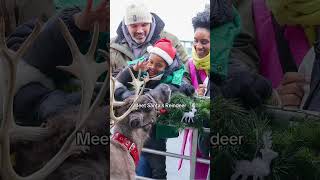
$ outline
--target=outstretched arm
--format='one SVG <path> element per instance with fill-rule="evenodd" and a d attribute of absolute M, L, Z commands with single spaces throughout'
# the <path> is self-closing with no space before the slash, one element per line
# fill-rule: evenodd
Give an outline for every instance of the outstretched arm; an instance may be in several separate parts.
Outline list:
<path fill-rule="evenodd" d="M 58 18 L 61 18 L 68 27 L 69 30 L 78 45 L 86 44 L 90 37 L 90 31 L 94 22 L 97 21 L 100 23 L 101 31 L 105 30 L 107 28 L 106 25 L 109 19 L 108 13 L 109 9 L 107 7 L 107 1 L 103 0 L 97 8 L 93 10 L 92 5 L 93 4 L 92 0 L 87 0 L 87 6 L 83 11 L 79 8 L 70 8 L 62 10 L 58 15 L 52 18 L 48 21 L 40 34 L 34 43 L 33 46 L 25 56 L 24 58 L 27 63 L 35 67 L 48 76 L 52 78 L 56 78 L 56 66 L 61 65 L 65 66 L 70 64 L 72 59 L 70 51 L 68 46 L 61 33 L 60 29 L 58 25 Z M 14 36 L 19 34 L 19 29 L 12 35 Z"/>

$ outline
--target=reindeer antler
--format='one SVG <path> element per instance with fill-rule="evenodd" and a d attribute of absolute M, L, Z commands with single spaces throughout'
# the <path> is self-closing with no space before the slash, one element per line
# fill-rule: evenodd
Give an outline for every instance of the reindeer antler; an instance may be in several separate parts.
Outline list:
<path fill-rule="evenodd" d="M 107 71 L 107 62 L 99 63 L 95 63 L 94 53 L 98 42 L 99 30 L 99 24 L 94 22 L 94 30 L 93 39 L 90 46 L 88 51 L 84 56 L 80 51 L 76 43 L 72 37 L 66 26 L 61 19 L 59 20 L 59 24 L 63 33 L 64 37 L 68 44 L 70 48 L 73 58 L 73 63 L 69 66 L 59 66 L 56 68 L 62 69 L 71 73 L 81 80 L 82 84 L 82 97 L 80 109 L 80 119 L 84 119 L 83 118 L 86 112 L 88 112 L 91 100 L 95 85 L 95 83 L 99 76 L 101 76 L 103 72 Z"/>
<path fill-rule="evenodd" d="M 95 22 L 93 39 L 87 54 L 81 54 L 75 42 L 63 21 L 59 19 L 58 23 L 62 31 L 63 35 L 69 46 L 73 57 L 73 63 L 69 66 L 59 68 L 70 72 L 79 78 L 82 84 L 82 96 L 79 114 L 80 121 L 76 126 L 75 130 L 73 131 L 57 154 L 39 170 L 32 174 L 26 177 L 22 177 L 17 174 L 12 167 L 10 156 L 10 136 L 14 139 L 22 137 L 12 135 L 12 130 L 16 129 L 16 132 L 20 132 L 31 129 L 28 127 L 19 127 L 14 122 L 13 113 L 12 109 L 13 105 L 15 75 L 18 61 L 39 32 L 41 27 L 37 25 L 32 34 L 26 41 L 18 51 L 17 53 L 8 52 L 4 40 L 4 30 L 3 18 L 0 21 L 0 47 L 4 57 L 5 62 L 8 67 L 6 72 L 4 74 L 5 80 L 8 84 L 8 88 L 5 89 L 5 94 L 3 119 L 1 123 L 0 140 L 0 145 L 1 175 L 3 180 L 39 180 L 44 179 L 56 169 L 66 158 L 75 153 L 86 150 L 88 148 L 75 145 L 75 138 L 76 132 L 82 130 L 95 108 L 99 105 L 106 93 L 107 89 L 107 78 L 106 78 L 98 95 L 91 107 L 90 104 L 96 80 L 103 72 L 107 70 L 106 62 L 98 64 L 94 60 L 94 54 L 98 39 L 99 25 Z M 33 137 L 37 135 L 30 132 L 36 132 L 30 130 L 29 137 Z M 40 133 L 46 129 L 36 128 Z"/>
<path fill-rule="evenodd" d="M 132 81 L 128 83 L 132 84 L 135 90 L 134 100 L 126 112 L 121 115 L 122 116 L 117 117 L 115 116 L 114 111 L 114 106 L 122 106 L 126 103 L 123 102 L 115 101 L 114 95 L 115 89 L 115 85 L 116 79 L 112 77 L 111 72 L 112 74 L 111 69 L 109 74 L 111 78 L 111 82 L 110 87 L 111 88 L 110 93 L 110 109 L 111 127 L 116 123 L 122 120 L 123 119 L 135 109 L 136 109 L 136 102 L 138 99 L 142 94 L 144 90 L 146 82 L 150 81 L 149 80 L 149 75 L 142 80 L 140 80 L 141 78 L 141 70 L 139 70 L 138 75 L 138 76 L 136 79 L 130 68 L 128 68 L 131 76 L 132 77 Z"/>
<path fill-rule="evenodd" d="M 48 135 L 48 132 L 46 128 L 26 127 L 17 125 L 14 120 L 12 110 L 13 98 L 15 90 L 14 81 L 15 83 L 17 65 L 19 60 L 30 46 L 35 39 L 41 28 L 41 23 L 37 22 L 35 27 L 32 33 L 22 45 L 16 53 L 11 50 L 7 48 L 5 40 L 5 26 L 4 19 L 0 17 L 0 50 L 1 52 L 0 59 L 2 59 L 2 73 L 0 76 L 4 78 L 4 82 L 7 82 L 7 89 L 3 89 L 5 95 L 3 100 L 8 104 L 4 104 L 3 113 L 2 122 L 0 131 L 4 133 L 3 129 L 7 129 L 10 135 L 11 142 L 15 142 L 16 140 L 20 140 L 35 141 L 40 140 Z M 2 135 L 0 135 L 1 140 Z"/>

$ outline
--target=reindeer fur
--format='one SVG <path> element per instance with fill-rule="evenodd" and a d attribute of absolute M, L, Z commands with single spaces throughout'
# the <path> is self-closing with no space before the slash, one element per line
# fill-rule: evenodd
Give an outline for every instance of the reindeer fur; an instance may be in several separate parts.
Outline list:
<path fill-rule="evenodd" d="M 16 171 L 22 176 L 30 174 L 39 169 L 57 153 L 62 146 L 66 139 L 71 133 L 74 130 L 77 119 L 78 121 L 77 114 L 80 107 L 70 107 L 69 109 L 50 118 L 41 126 L 49 128 L 50 136 L 43 141 L 30 143 L 21 143 L 13 145 L 13 149 L 16 155 Z M 83 153 L 69 157 L 59 168 L 47 177 L 47 180 L 54 180 L 58 179 L 63 180 L 73 180 L 71 179 L 84 180 L 92 179 L 95 180 L 105 180 L 109 175 L 108 167 L 109 157 L 109 148 L 102 145 L 91 145 L 90 150 L 85 153 Z M 100 107 L 95 111 L 85 127 L 85 132 L 90 132 L 92 135 L 96 135 L 100 137 L 109 135 L 109 130 L 108 132 L 109 125 L 107 121 L 107 107 Z"/>
<path fill-rule="evenodd" d="M 150 107 L 152 108 L 140 108 L 136 110 L 131 112 L 127 117 L 117 123 L 114 128 L 114 131 L 123 134 L 137 145 L 138 150 L 140 155 L 144 143 L 148 138 L 152 126 L 151 121 L 155 122 L 157 115 L 157 108 Z M 126 179 L 131 180 L 135 179 L 135 165 L 133 161 L 131 156 L 127 150 L 123 148 L 115 141 L 111 140 L 110 149 L 110 180 Z M 147 93 L 154 99 L 155 103 L 146 95 L 141 96 L 136 103 L 139 104 L 157 103 L 158 105 L 166 103 L 170 100 L 171 93 L 170 86 L 162 84 L 161 85 Z M 127 105 L 117 109 L 116 114 L 123 114 L 129 107 L 130 103 L 127 103 Z M 129 98 L 125 101 L 131 102 L 134 100 Z M 149 125 L 142 126 L 147 123 Z"/>

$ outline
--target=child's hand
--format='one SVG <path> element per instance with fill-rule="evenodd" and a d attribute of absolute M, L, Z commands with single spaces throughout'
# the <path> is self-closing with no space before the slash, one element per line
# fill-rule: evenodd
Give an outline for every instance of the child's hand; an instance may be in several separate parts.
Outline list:
<path fill-rule="evenodd" d="M 93 24 L 96 20 L 99 23 L 100 27 L 100 32 L 104 32 L 109 29 L 109 7 L 107 6 L 108 2 L 107 0 L 102 0 L 100 4 L 94 9 L 93 8 L 93 0 L 87 0 L 87 5 L 85 9 L 81 12 L 75 14 L 74 17 L 75 23 L 77 27 L 81 30 L 85 31 L 86 30 L 91 30 L 93 26 Z"/>
<path fill-rule="evenodd" d="M 206 91 L 206 86 L 203 84 L 199 84 L 199 86 L 197 90 L 198 96 L 204 96 Z"/>
<path fill-rule="evenodd" d="M 142 61 L 144 62 L 139 62 L 133 66 L 133 70 L 136 71 L 142 70 L 141 71 L 143 72 L 147 70 L 149 68 L 147 67 L 148 61 Z"/>
<path fill-rule="evenodd" d="M 305 78 L 303 74 L 295 72 L 286 72 L 281 82 L 281 83 L 277 89 L 278 94 L 280 98 L 282 106 L 289 107 L 293 107 L 297 108 L 299 107 L 301 103 L 305 93 L 304 90 L 304 86 L 308 84 L 310 84 L 310 80 Z"/>

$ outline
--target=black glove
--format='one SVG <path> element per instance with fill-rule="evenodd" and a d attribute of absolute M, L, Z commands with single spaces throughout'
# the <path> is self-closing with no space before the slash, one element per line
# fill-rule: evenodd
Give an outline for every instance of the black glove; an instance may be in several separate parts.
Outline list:
<path fill-rule="evenodd" d="M 115 100 L 119 101 L 123 101 L 124 100 L 130 96 L 134 95 L 136 93 L 133 91 L 131 91 L 126 88 L 128 87 L 123 86 L 118 88 L 117 88 L 114 93 Z"/>
<path fill-rule="evenodd" d="M 71 105 L 75 105 L 80 104 L 81 100 L 81 95 L 79 92 L 71 93 L 67 93 L 60 90 L 56 90 L 52 91 L 45 87 L 39 83 L 30 83 L 20 89 L 15 96 L 14 101 L 14 115 L 16 119 L 18 124 L 25 125 L 39 125 L 50 116 L 63 111 L 67 107 Z"/>
<path fill-rule="evenodd" d="M 267 80 L 263 77 L 257 74 L 251 73 L 250 72 L 242 71 L 243 72 L 238 72 L 231 75 L 222 85 L 220 91 L 222 95 L 226 98 L 237 98 L 241 100 L 246 107 L 255 107 L 262 104 L 264 99 L 269 98 L 272 94 L 272 87 L 271 82 Z"/>
<path fill-rule="evenodd" d="M 67 107 L 70 107 L 70 105 L 79 105 L 81 102 L 81 93 L 79 92 L 67 93 L 63 91 L 59 90 L 54 90 L 45 96 L 41 101 L 36 111 L 37 117 L 42 121 L 53 115 L 57 114 L 64 111 Z"/>
<path fill-rule="evenodd" d="M 195 89 L 192 85 L 185 83 L 186 84 L 182 84 L 179 89 L 179 91 L 183 93 L 187 96 L 192 96 L 194 94 L 195 90 Z"/>
<path fill-rule="evenodd" d="M 18 26 L 13 33 L 8 36 L 7 41 L 7 47 L 15 51 L 17 51 L 20 47 L 22 44 L 28 37 L 32 32 L 36 22 L 36 19 L 32 19 L 23 24 Z"/>

